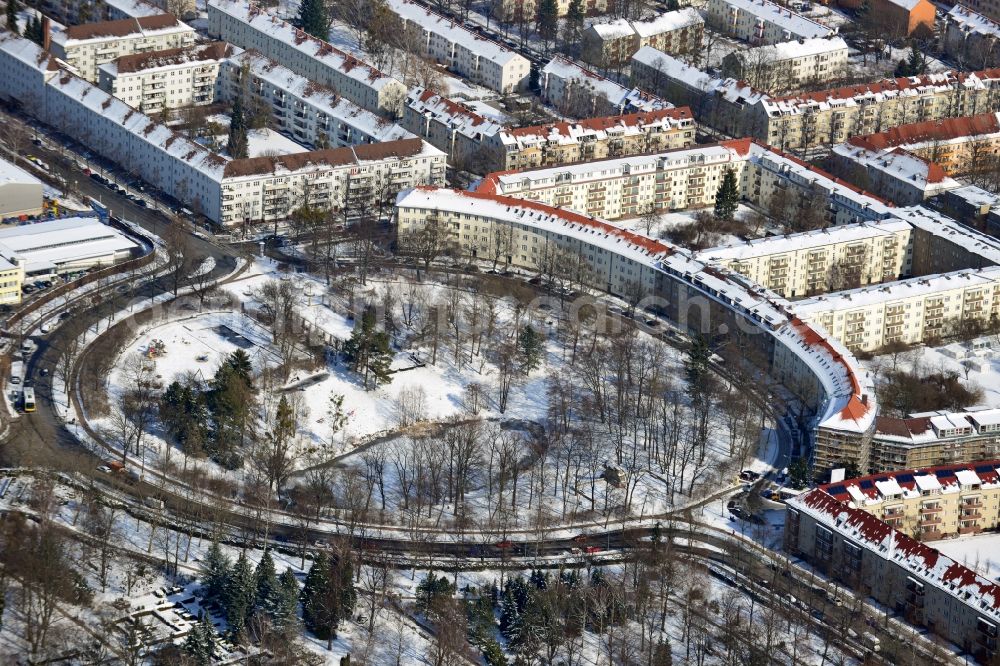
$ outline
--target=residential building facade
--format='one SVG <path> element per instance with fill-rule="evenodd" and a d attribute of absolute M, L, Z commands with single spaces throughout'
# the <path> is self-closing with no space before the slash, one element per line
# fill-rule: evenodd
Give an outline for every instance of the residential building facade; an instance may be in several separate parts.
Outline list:
<path fill-rule="evenodd" d="M 727 34 L 755 45 L 772 44 L 793 40 L 819 38 L 835 34 L 836 30 L 823 25 L 767 0 L 709 0 L 705 8 L 709 25 Z"/>
<path fill-rule="evenodd" d="M 233 47 L 223 42 L 212 43 L 125 56 L 99 67 L 98 78 L 99 87 L 137 109 L 149 114 L 158 113 L 164 110 L 194 105 L 207 105 L 215 102 L 216 82 L 221 61 L 231 54 Z"/>
<path fill-rule="evenodd" d="M 521 90 L 527 86 L 530 69 L 530 62 L 517 52 L 479 35 L 451 19 L 446 18 L 408 0 L 387 0 L 387 6 L 400 18 L 404 30 L 409 30 L 416 36 L 428 57 L 446 66 L 457 74 L 497 92 L 507 94 Z"/>
<path fill-rule="evenodd" d="M 212 0 L 208 3 L 209 33 L 246 50 L 255 50 L 310 80 L 333 89 L 339 94 L 369 111 L 394 119 L 400 116 L 407 91 L 402 83 L 326 42 L 313 37 L 255 4 L 239 0 Z"/>
<path fill-rule="evenodd" d="M 412 138 L 414 134 L 395 123 L 364 109 L 325 86 L 313 82 L 255 51 L 245 51 L 223 61 L 218 82 L 218 95 L 220 100 L 232 102 L 238 93 L 243 91 L 251 95 L 255 103 L 263 105 L 270 110 L 272 128 L 285 134 L 297 142 L 315 149 L 331 148 Z"/>
<path fill-rule="evenodd" d="M 701 49 L 704 30 L 704 21 L 698 11 L 691 7 L 665 13 L 648 21 L 632 21 L 622 18 L 606 23 L 594 23 L 584 31 L 581 56 L 584 61 L 599 67 L 610 67 L 627 63 L 633 54 L 643 47 L 648 46 L 674 55 L 698 53 Z"/>
<path fill-rule="evenodd" d="M 971 69 L 980 69 L 1000 65 L 1000 23 L 971 9 L 963 4 L 955 4 L 946 16 L 944 31 L 941 42 L 944 51 L 962 66 Z"/>
<path fill-rule="evenodd" d="M 745 81 L 756 89 L 779 93 L 787 92 L 810 86 L 827 83 L 845 75 L 848 59 L 848 46 L 840 36 L 832 36 L 764 45 L 730 53 L 723 59 L 722 70 L 724 76 Z"/>
<path fill-rule="evenodd" d="M 629 89 L 565 58 L 556 56 L 540 70 L 540 83 L 542 100 L 552 105 L 564 116 L 583 118 L 643 112 L 674 108 L 673 104 L 636 88 Z"/>
<path fill-rule="evenodd" d="M 196 39 L 196 31 L 168 13 L 155 16 L 151 16 L 70 26 L 51 26 L 50 47 L 53 54 L 66 62 L 88 81 L 94 82 L 98 81 L 98 66 L 112 62 L 123 56 L 192 46 Z"/>
<path fill-rule="evenodd" d="M 500 131 L 484 141 L 495 170 L 519 169 L 625 156 L 685 147 L 693 144 L 696 126 L 687 107 L 659 111 L 589 119 L 574 123 L 565 122 Z"/>
<path fill-rule="evenodd" d="M 483 147 L 504 129 L 500 124 L 476 113 L 467 107 L 433 91 L 417 87 L 407 97 L 402 122 L 404 128 L 447 154 L 449 162 L 458 169 L 482 173 L 491 169 L 495 160 Z"/>
<path fill-rule="evenodd" d="M 785 550 L 808 561 L 820 571 L 862 595 L 872 597 L 913 624 L 928 628 L 936 635 L 961 647 L 981 663 L 989 663 L 997 654 L 998 626 L 1000 622 L 1000 585 L 862 510 L 833 497 L 822 489 L 813 489 L 789 500 L 784 537 Z M 997 472 L 993 470 L 976 474 L 983 483 L 996 484 Z"/>

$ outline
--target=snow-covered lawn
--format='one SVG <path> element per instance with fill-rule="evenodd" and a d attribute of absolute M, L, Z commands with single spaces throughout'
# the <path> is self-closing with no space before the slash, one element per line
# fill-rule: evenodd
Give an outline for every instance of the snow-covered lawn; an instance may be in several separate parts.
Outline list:
<path fill-rule="evenodd" d="M 937 347 L 917 346 L 895 355 L 889 354 L 878 356 L 862 361 L 863 365 L 878 378 L 884 372 L 897 368 L 923 375 L 940 372 L 955 372 L 963 384 L 970 388 L 977 387 L 983 390 L 982 404 L 966 406 L 971 409 L 1000 407 L 1000 342 L 994 334 L 968 341 L 951 343 Z"/>
<path fill-rule="evenodd" d="M 931 542 L 927 544 L 948 556 L 987 577 L 994 580 L 1000 580 L 1000 534 L 990 533 Z"/>

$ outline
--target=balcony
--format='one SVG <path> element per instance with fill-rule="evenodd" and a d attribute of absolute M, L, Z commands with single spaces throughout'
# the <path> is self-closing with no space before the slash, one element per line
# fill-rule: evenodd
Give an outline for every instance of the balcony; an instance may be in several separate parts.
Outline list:
<path fill-rule="evenodd" d="M 943 534 L 940 530 L 929 530 L 927 531 L 921 532 L 918 536 L 921 541 L 927 541 L 938 540 L 942 538 Z"/>
<path fill-rule="evenodd" d="M 983 517 L 980 511 L 974 509 L 972 510 L 963 510 L 961 513 L 960 519 L 966 520 L 977 520 Z"/>
<path fill-rule="evenodd" d="M 963 509 L 967 508 L 971 508 L 978 509 L 984 507 L 982 500 L 979 498 L 972 499 L 963 499 L 961 505 Z"/>
<path fill-rule="evenodd" d="M 934 514 L 942 512 L 941 506 L 937 504 L 928 504 L 920 507 L 920 514 L 921 516 Z"/>
<path fill-rule="evenodd" d="M 920 525 L 937 525 L 941 524 L 942 520 L 939 515 L 929 515 L 925 516 L 921 516 L 920 521 Z"/>
<path fill-rule="evenodd" d="M 968 525 L 970 526 L 959 527 L 958 531 L 960 535 L 976 534 L 982 531 L 981 527 L 974 525 Z"/>

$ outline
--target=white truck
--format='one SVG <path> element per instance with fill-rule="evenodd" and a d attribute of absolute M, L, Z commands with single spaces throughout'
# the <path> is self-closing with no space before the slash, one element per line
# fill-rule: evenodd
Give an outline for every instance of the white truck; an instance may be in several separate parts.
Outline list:
<path fill-rule="evenodd" d="M 862 643 L 864 647 L 872 652 L 879 652 L 880 648 L 880 639 L 871 632 L 866 632 L 862 634 Z"/>
<path fill-rule="evenodd" d="M 11 365 L 10 373 L 11 373 L 10 383 L 13 385 L 20 385 L 23 379 L 23 361 L 14 361 Z"/>

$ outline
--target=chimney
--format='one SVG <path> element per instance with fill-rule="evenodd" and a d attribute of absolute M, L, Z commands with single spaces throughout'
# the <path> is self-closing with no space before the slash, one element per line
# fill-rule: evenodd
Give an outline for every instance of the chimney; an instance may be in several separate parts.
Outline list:
<path fill-rule="evenodd" d="M 45 51 L 49 51 L 51 44 L 51 20 L 46 16 L 42 16 L 42 23 L 43 41 L 42 46 Z"/>

